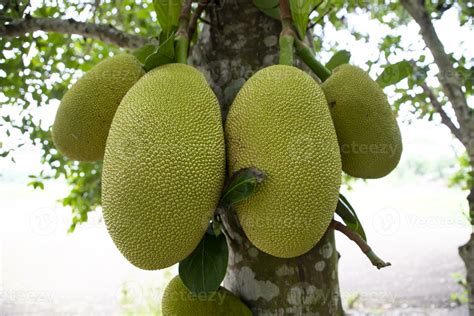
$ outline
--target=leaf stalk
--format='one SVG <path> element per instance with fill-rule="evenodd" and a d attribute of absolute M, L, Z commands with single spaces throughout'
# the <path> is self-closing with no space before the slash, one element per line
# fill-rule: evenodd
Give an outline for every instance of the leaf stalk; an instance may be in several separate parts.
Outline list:
<path fill-rule="evenodd" d="M 192 0 L 185 0 L 182 7 L 181 12 L 179 19 L 178 29 L 175 36 L 175 40 L 176 60 L 179 63 L 187 64 L 189 45 L 189 39 L 188 28 L 190 17 L 191 8 Z"/>

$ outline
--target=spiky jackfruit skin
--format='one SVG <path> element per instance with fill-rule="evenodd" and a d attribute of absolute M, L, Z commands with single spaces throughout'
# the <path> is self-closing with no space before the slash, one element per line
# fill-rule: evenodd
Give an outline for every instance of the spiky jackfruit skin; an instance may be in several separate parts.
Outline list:
<path fill-rule="evenodd" d="M 168 267 L 187 257 L 197 246 L 217 205 L 225 174 L 225 154 L 223 130 L 219 104 L 203 75 L 197 70 L 189 66 L 180 64 L 168 64 L 150 71 L 132 87 L 121 102 L 111 126 L 107 143 L 103 167 L 103 208 L 105 223 L 114 242 L 123 255 L 133 264 L 141 269 L 152 270 Z"/>
<path fill-rule="evenodd" d="M 227 142 L 228 162 L 230 174 L 246 167 L 254 167 L 265 172 L 267 177 L 252 196 L 235 207 L 241 224 L 249 240 L 259 249 L 273 256 L 287 258 L 302 255 L 316 245 L 328 227 L 336 207 L 341 180 L 341 166 L 340 155 L 335 132 L 325 97 L 320 87 L 309 75 L 294 67 L 279 65 L 260 70 L 247 81 L 239 92 L 230 109 L 225 128 Z"/>
<path fill-rule="evenodd" d="M 103 159 L 106 141 L 112 120 L 119 104 L 127 92 L 145 73 L 140 63 L 133 55 L 122 54 L 107 59 L 99 63 L 78 80 L 64 96 L 58 109 L 52 131 L 53 135 L 53 141 L 57 149 L 68 158 L 81 161 L 95 161 Z"/>
<path fill-rule="evenodd" d="M 402 151 L 402 143 L 400 131 L 394 115 L 383 91 L 376 82 L 372 80 L 366 72 L 359 68 L 351 65 L 345 64 L 334 69 L 333 74 L 321 85 L 328 102 L 338 138 L 342 159 L 342 168 L 344 172 L 352 176 L 367 179 L 384 177 L 396 167 L 400 159 Z"/>
<path fill-rule="evenodd" d="M 234 295 L 223 287 L 220 287 L 219 290 L 211 294 L 193 295 L 185 286 L 179 276 L 175 276 L 170 282 L 165 290 L 162 300 L 162 310 L 163 316 L 248 316 L 252 316 L 250 309 Z"/>

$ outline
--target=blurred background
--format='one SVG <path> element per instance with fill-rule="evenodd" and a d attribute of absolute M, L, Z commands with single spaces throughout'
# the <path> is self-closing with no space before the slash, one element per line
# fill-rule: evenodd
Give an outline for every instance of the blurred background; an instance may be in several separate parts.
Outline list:
<path fill-rule="evenodd" d="M 458 247 L 466 242 L 472 230 L 467 213 L 468 159 L 461 145 L 435 114 L 407 101 L 400 102 L 400 89 L 409 89 L 409 82 L 403 80 L 396 85 L 387 87 L 386 92 L 397 108 L 404 146 L 403 158 L 396 170 L 383 179 L 366 181 L 349 181 L 342 190 L 357 211 L 366 231 L 369 243 L 379 256 L 391 262 L 393 266 L 379 271 L 373 267 L 356 246 L 343 235 L 337 234 L 337 248 L 341 255 L 339 270 L 340 285 L 346 312 L 357 315 L 467 315 L 465 280 L 465 268 L 458 254 Z M 45 145 L 31 140 L 23 131 L 2 124 L 0 128 L 1 146 L 7 153 L 0 161 L 0 315 L 160 315 L 160 298 L 167 283 L 177 272 L 177 267 L 152 272 L 139 270 L 127 262 L 116 249 L 102 221 L 100 207 L 88 213 L 84 221 L 83 214 L 71 212 L 71 206 L 63 206 L 62 199 L 70 194 L 72 182 L 61 174 L 56 180 L 41 176 L 41 170 L 52 171 L 45 167 Z M 335 51 L 344 49 L 351 52 L 351 63 L 370 71 L 374 78 L 380 74 L 385 64 L 407 58 L 418 58 L 423 55 L 428 66 L 432 59 L 418 33 L 419 27 L 411 20 L 393 30 L 383 18 L 377 19 L 365 10 L 343 11 L 345 29 L 336 23 L 316 24 L 313 32 L 322 38 L 316 44 L 320 49 L 319 58 L 326 63 Z M 37 138 L 41 136 L 37 130 L 47 130 L 53 121 L 59 102 L 53 92 L 61 93 L 97 61 L 119 50 L 104 44 L 98 44 L 72 36 L 73 44 L 61 53 L 73 58 L 75 65 L 58 66 L 58 61 L 49 69 L 44 90 L 24 90 L 26 106 L 12 106 L 12 89 L 3 84 L 0 91 L 1 115 L 4 121 L 23 121 L 26 110 Z M 38 43 L 52 43 L 59 47 L 68 41 L 68 36 L 48 37 L 42 32 L 35 32 L 36 47 L 1 37 L 0 80 L 20 85 L 21 77 L 9 76 L 17 69 L 13 61 L 21 60 L 24 67 L 42 67 L 46 57 Z M 461 24 L 458 4 L 454 5 L 433 22 L 445 48 L 456 58 L 463 58 L 466 69 L 473 67 L 474 49 L 472 24 Z M 63 2 L 31 1 L 29 11 L 48 16 L 57 16 L 79 20 L 115 21 L 113 10 L 98 17 L 93 5 L 79 1 L 68 5 Z M 120 25 L 144 36 L 149 35 L 142 24 L 132 22 L 137 19 L 157 20 L 148 0 L 140 4 L 125 1 L 130 8 L 136 8 L 134 18 L 122 20 Z M 436 67 L 427 66 L 428 84 L 437 86 Z M 104 6 L 113 7 L 113 2 L 104 1 Z M 64 87 L 54 90 L 58 82 L 62 82 Z M 72 222 L 79 224 L 70 233 Z M 394 54 L 381 54 L 384 48 Z M 397 18 L 387 13 L 388 20 Z M 61 61 L 61 54 L 53 56 Z"/>

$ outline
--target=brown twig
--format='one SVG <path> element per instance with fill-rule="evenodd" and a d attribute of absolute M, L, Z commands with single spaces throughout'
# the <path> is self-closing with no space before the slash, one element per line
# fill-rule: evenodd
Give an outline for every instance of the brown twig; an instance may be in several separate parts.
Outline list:
<path fill-rule="evenodd" d="M 287 0 L 279 0 L 280 12 L 280 18 L 282 23 L 289 21 L 291 23 L 292 16 L 291 15 L 291 11 L 289 5 L 289 1 Z"/>
<path fill-rule="evenodd" d="M 436 111 L 441 117 L 441 120 L 443 124 L 447 126 L 455 137 L 462 142 L 462 138 L 460 130 L 456 127 L 451 119 L 446 113 L 432 90 L 428 86 L 425 82 L 423 82 L 420 84 L 423 90 L 430 100 L 432 105 Z"/>
<path fill-rule="evenodd" d="M 188 33 L 190 39 L 192 39 L 197 28 L 197 24 L 198 20 L 200 20 L 202 12 L 203 12 L 208 5 L 210 1 L 211 0 L 202 0 L 202 1 L 198 3 L 198 5 L 196 9 L 193 13 L 189 24 Z"/>
<path fill-rule="evenodd" d="M 369 258 L 373 265 L 380 269 L 391 265 L 392 263 L 386 262 L 381 259 L 374 253 L 369 245 L 363 240 L 361 236 L 354 231 L 349 228 L 336 220 L 332 220 L 329 227 L 339 231 L 345 235 L 350 239 L 356 243 L 364 254 Z"/>
<path fill-rule="evenodd" d="M 315 27 L 320 21 L 324 19 L 324 18 L 332 9 L 332 7 L 328 8 L 320 17 L 319 16 L 317 20 L 309 24 L 308 29 L 311 29 Z"/>

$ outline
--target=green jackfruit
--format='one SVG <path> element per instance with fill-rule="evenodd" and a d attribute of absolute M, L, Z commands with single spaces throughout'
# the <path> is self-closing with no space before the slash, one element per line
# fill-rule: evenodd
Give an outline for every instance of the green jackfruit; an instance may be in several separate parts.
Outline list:
<path fill-rule="evenodd" d="M 366 72 L 357 67 L 345 64 L 334 69 L 333 74 L 321 85 L 328 102 L 338 138 L 342 159 L 342 170 L 352 176 L 362 178 L 381 178 L 390 173 L 397 165 L 400 159 L 402 151 L 402 143 L 400 131 L 397 122 L 383 91 L 376 82 L 372 80 Z"/>
<path fill-rule="evenodd" d="M 265 68 L 251 77 L 240 90 L 230 109 L 225 128 L 227 142 L 229 171 L 232 173 L 246 167 L 255 167 L 265 172 L 267 176 L 265 180 L 251 197 L 235 206 L 241 224 L 249 240 L 259 249 L 274 256 L 286 258 L 302 255 L 316 245 L 327 229 L 336 207 L 341 180 L 341 160 L 336 135 L 325 97 L 320 87 L 309 75 L 294 67 L 278 65 Z"/>
<path fill-rule="evenodd" d="M 140 63 L 133 55 L 121 54 L 105 60 L 99 63 L 78 80 L 64 96 L 58 109 L 53 127 L 53 141 L 57 149 L 68 158 L 81 161 L 95 161 L 103 159 L 106 141 L 112 120 L 119 104 L 126 93 L 145 73 Z"/>
<path fill-rule="evenodd" d="M 170 282 L 165 290 L 162 301 L 162 310 L 163 316 L 251 316 L 252 314 L 249 308 L 234 295 L 223 287 L 220 287 L 219 290 L 211 294 L 193 295 L 185 286 L 179 276 L 175 276 Z"/>
<path fill-rule="evenodd" d="M 113 120 L 107 142 L 103 168 L 103 208 L 104 218 L 110 234 L 117 247 L 131 263 L 142 269 L 151 270 L 168 267 L 184 259 L 195 249 L 202 237 L 217 205 L 225 174 L 225 156 L 224 139 L 220 108 L 217 100 L 202 74 L 190 66 L 179 64 L 168 64 L 150 71 L 131 88 L 122 101 Z"/>

